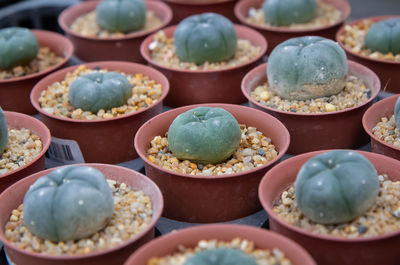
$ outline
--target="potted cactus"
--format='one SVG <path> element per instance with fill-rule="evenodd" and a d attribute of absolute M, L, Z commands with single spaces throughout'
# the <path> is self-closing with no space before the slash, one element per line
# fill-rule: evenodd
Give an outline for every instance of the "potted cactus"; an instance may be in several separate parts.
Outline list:
<path fill-rule="evenodd" d="M 90 1 L 77 4 L 68 8 L 61 13 L 58 21 L 61 28 L 65 31 L 66 35 L 74 44 L 76 50 L 75 54 L 81 60 L 85 62 L 89 62 L 105 60 L 129 61 L 141 63 L 145 62 L 141 56 L 139 51 L 140 45 L 145 37 L 169 24 L 172 18 L 172 11 L 167 5 L 160 1 L 126 0 L 121 1 L 117 0 L 104 0 L 102 1 Z"/>

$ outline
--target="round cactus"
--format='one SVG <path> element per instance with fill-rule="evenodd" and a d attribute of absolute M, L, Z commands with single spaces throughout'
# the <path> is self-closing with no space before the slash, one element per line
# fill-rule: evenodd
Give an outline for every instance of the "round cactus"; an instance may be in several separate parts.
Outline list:
<path fill-rule="evenodd" d="M 392 19 L 383 20 L 374 24 L 368 31 L 365 37 L 365 46 L 369 49 L 373 51 L 378 51 L 384 54 L 386 54 L 390 52 L 394 54 L 400 54 L 400 18 L 394 18 Z"/>
<path fill-rule="evenodd" d="M 353 151 L 345 150 L 334 150 L 314 157 L 309 160 L 303 165 L 298 174 L 295 183 L 295 195 L 297 204 L 299 208 L 305 216 L 318 223 L 327 224 L 338 224 L 350 221 L 361 215 L 373 204 L 377 197 L 379 190 L 379 184 L 377 171 L 371 163 L 363 156 Z"/>
<path fill-rule="evenodd" d="M 189 258 L 183 265 L 258 265 L 254 258 L 248 255 L 241 250 L 237 249 L 229 248 L 216 248 L 204 250 L 200 252 Z"/>
<path fill-rule="evenodd" d="M 8 142 L 8 129 L 6 120 L 5 115 L 1 107 L 0 108 L 0 159 Z"/>
<path fill-rule="evenodd" d="M 193 62 L 197 64 L 201 64 L 207 61 L 210 62 L 219 62 L 227 60 L 233 57 L 236 51 L 237 43 L 237 36 L 233 23 L 221 15 L 213 13 L 203 13 L 203 14 L 191 16 L 181 21 L 177 27 L 174 34 L 174 43 L 176 52 L 180 60 L 186 62 Z"/>
<path fill-rule="evenodd" d="M 108 110 L 112 108 L 124 105 L 131 96 L 132 94 L 132 86 L 127 78 L 121 74 L 113 72 L 95 72 L 83 75 L 78 77 L 71 83 L 68 94 L 70 103 L 76 108 L 80 108 L 85 111 L 89 111 L 96 114 L 100 109 Z"/>
<path fill-rule="evenodd" d="M 348 69 L 347 58 L 343 49 L 336 43 L 331 40 L 325 38 L 313 36 L 305 36 L 307 37 L 293 38 L 288 40 L 278 45 L 271 53 L 268 60 L 267 73 L 268 81 L 270 89 L 283 98 L 293 100 L 304 100 L 333 95 L 338 93 L 343 90 Z"/>
<path fill-rule="evenodd" d="M 87 237 L 95 233 L 105 227 L 113 215 L 114 209 L 114 205 L 112 193 L 104 176 L 101 172 L 91 167 L 85 166 L 66 166 L 53 171 L 47 175 L 40 178 L 32 185 L 26 194 L 23 203 L 23 207 L 24 223 L 32 233 L 41 238 L 57 242 L 62 241 L 73 240 Z"/>
<path fill-rule="evenodd" d="M 262 7 L 266 19 L 271 25 L 278 26 L 287 26 L 294 23 L 304 23 L 308 22 L 317 16 L 317 0 L 266 0 Z"/>
<path fill-rule="evenodd" d="M 199 107 L 183 113 L 176 117 L 170 126 L 168 132 L 168 140 L 169 148 L 176 157 L 183 160 L 187 159 L 194 162 L 205 164 L 211 163 L 212 164 L 223 161 L 230 157 L 240 143 L 241 139 L 241 131 L 237 121 L 229 112 L 221 108 Z"/>
<path fill-rule="evenodd" d="M 396 102 L 394 112 L 395 122 L 397 127 L 400 128 L 400 98 L 399 96 Z"/>
<path fill-rule="evenodd" d="M 0 30 L 0 68 L 5 70 L 10 69 L 14 67 L 27 64 L 35 58 L 36 58 L 38 52 L 39 46 L 37 39 L 33 33 L 29 30 L 24 28 L 15 27 L 11 27 Z"/>
<path fill-rule="evenodd" d="M 146 17 L 146 6 L 143 0 L 104 0 L 99 3 L 96 9 L 96 19 L 99 26 L 111 32 L 121 32 L 126 33 L 138 30 L 143 28 L 145 23 Z"/>

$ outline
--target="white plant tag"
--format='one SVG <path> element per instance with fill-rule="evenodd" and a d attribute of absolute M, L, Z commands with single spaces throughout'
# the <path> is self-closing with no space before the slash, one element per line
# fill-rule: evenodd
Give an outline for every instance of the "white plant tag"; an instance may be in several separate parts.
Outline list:
<path fill-rule="evenodd" d="M 51 140 L 50 146 L 46 153 L 46 168 L 52 167 L 69 164 L 85 163 L 82 153 L 77 142 L 73 140 L 68 140 L 52 137 Z"/>

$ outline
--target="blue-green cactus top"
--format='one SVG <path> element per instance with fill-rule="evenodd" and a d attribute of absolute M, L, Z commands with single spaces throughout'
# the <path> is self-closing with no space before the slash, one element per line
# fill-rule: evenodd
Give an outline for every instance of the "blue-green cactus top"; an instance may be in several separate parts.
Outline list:
<path fill-rule="evenodd" d="M 400 128 L 400 98 L 399 96 L 396 102 L 394 112 L 395 122 L 397 127 Z"/>
<path fill-rule="evenodd" d="M 0 158 L 8 142 L 8 131 L 7 124 L 6 120 L 5 115 L 1 107 L 0 108 Z"/>
<path fill-rule="evenodd" d="M 266 19 L 271 25 L 278 26 L 287 26 L 291 24 L 298 23 L 304 23 L 308 22 L 317 16 L 317 0 L 266 0 L 262 7 Z"/>
<path fill-rule="evenodd" d="M 213 249 L 209 249 L 201 251 L 188 259 L 183 265 L 258 265 L 254 258 L 248 255 L 241 250 L 232 248 L 215 248 Z"/>
<path fill-rule="evenodd" d="M 383 20 L 376 23 L 372 25 L 372 26 L 368 31 L 365 37 L 365 46 L 369 49 L 373 51 L 378 51 L 385 54 L 390 52 L 394 54 L 400 54 L 400 18 L 393 18 L 391 19 Z"/>

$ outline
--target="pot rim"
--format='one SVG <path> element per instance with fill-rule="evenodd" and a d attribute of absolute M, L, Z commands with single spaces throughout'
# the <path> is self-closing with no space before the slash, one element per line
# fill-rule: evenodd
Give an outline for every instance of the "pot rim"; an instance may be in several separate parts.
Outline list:
<path fill-rule="evenodd" d="M 154 37 L 157 32 L 154 33 L 146 37 L 141 44 L 140 48 L 140 52 L 142 56 L 147 62 L 148 64 L 153 65 L 166 71 L 182 73 L 200 74 L 217 73 L 235 70 L 249 65 L 257 61 L 264 56 L 267 50 L 268 45 L 267 41 L 259 32 L 244 25 L 234 24 L 235 30 L 240 30 L 245 32 L 245 35 L 252 35 L 262 43 L 260 52 L 258 56 L 247 62 L 231 67 L 224 68 L 220 69 L 204 70 L 192 70 L 169 67 L 162 64 L 156 62 L 150 57 L 150 53 L 147 46 L 154 40 Z M 178 25 L 174 25 L 161 29 L 165 32 L 170 31 L 174 33 Z"/>
<path fill-rule="evenodd" d="M 311 34 L 315 32 L 332 28 L 337 26 L 343 23 L 349 16 L 351 12 L 351 7 L 347 1 L 343 0 L 335 0 L 338 5 L 333 5 L 342 12 L 341 19 L 336 22 L 332 24 L 315 27 L 307 29 L 300 29 L 272 26 L 261 26 L 254 23 L 248 22 L 244 14 L 240 10 L 246 3 L 251 2 L 257 2 L 260 0 L 239 0 L 235 6 L 234 11 L 235 15 L 239 20 L 242 24 L 253 27 L 261 31 L 269 31 L 279 33 L 307 33 Z M 338 6 L 343 7 L 343 10 L 338 7 Z"/>
<path fill-rule="evenodd" d="M 169 91 L 169 87 L 170 87 L 168 79 L 160 72 L 156 69 L 149 67 L 149 66 L 131 62 L 119 61 L 99 61 L 97 62 L 85 63 L 64 68 L 52 73 L 39 81 L 33 88 L 30 95 L 30 99 L 31 103 L 36 110 L 42 115 L 46 116 L 49 118 L 65 122 L 93 124 L 119 120 L 138 115 L 158 105 L 163 103 Z M 47 82 L 47 80 L 55 75 L 59 75 L 63 74 L 61 79 L 57 81 L 61 81 L 67 73 L 72 72 L 78 68 L 83 65 L 89 68 L 93 68 L 97 66 L 101 68 L 107 68 L 111 70 L 116 68 L 108 66 L 115 64 L 128 66 L 133 70 L 130 72 L 124 71 L 124 73 L 130 73 L 134 74 L 135 69 L 146 69 L 154 73 L 150 76 L 148 77 L 152 80 L 155 75 L 163 81 L 166 85 L 162 87 L 162 93 L 160 98 L 154 103 L 147 107 L 137 111 L 119 116 L 120 117 L 115 117 L 96 120 L 80 120 L 69 118 L 62 117 L 51 114 L 46 112 L 40 107 L 38 102 L 38 98 L 34 98 L 33 92 L 42 88 Z M 160 84 L 162 83 L 158 82 Z"/>
<path fill-rule="evenodd" d="M 25 169 L 35 163 L 44 156 L 48 149 L 50 145 L 51 141 L 51 135 L 50 131 L 45 124 L 41 121 L 40 120 L 28 115 L 21 113 L 10 111 L 3 110 L 6 116 L 6 120 L 9 118 L 15 119 L 13 118 L 18 117 L 22 118 L 32 124 L 36 124 L 41 127 L 44 131 L 45 133 L 45 137 L 40 137 L 40 139 L 42 143 L 42 149 L 40 153 L 31 161 L 28 163 L 14 170 L 8 172 L 4 174 L 0 174 L 0 181 L 4 178 L 8 177 L 21 171 Z M 27 128 L 25 129 L 29 129 L 32 133 L 31 128 Z"/>
<path fill-rule="evenodd" d="M 94 1 L 88 1 L 79 3 L 75 5 L 71 6 L 66 9 L 59 15 L 58 20 L 58 24 L 66 34 L 77 38 L 94 41 L 115 42 L 134 39 L 136 38 L 143 37 L 147 35 L 157 31 L 163 28 L 168 25 L 171 21 L 173 16 L 171 8 L 166 4 L 162 1 L 150 0 L 144 0 L 146 4 L 148 10 L 154 11 L 154 7 L 157 6 L 162 7 L 163 11 L 167 16 L 160 26 L 153 29 L 135 31 L 120 37 L 99 37 L 83 36 L 76 33 L 70 29 L 70 25 L 67 25 L 66 21 L 65 21 L 68 16 L 71 16 L 71 13 L 75 11 L 88 8 L 92 11 L 94 10 L 101 0 L 96 0 Z"/>
<path fill-rule="evenodd" d="M 252 108 L 244 106 L 232 104 L 220 103 L 205 103 L 199 104 L 189 105 L 177 108 L 172 109 L 162 113 L 152 118 L 147 121 L 140 127 L 135 136 L 134 143 L 135 148 L 138 154 L 143 161 L 148 164 L 160 171 L 165 172 L 168 174 L 186 178 L 202 180 L 219 179 L 226 179 L 244 176 L 266 168 L 278 162 L 288 150 L 290 143 L 290 136 L 288 130 L 281 121 L 269 114 L 259 110 Z M 184 111 L 198 107 L 218 107 L 222 108 L 231 107 L 239 109 L 243 111 L 255 112 L 263 115 L 267 115 L 276 120 L 277 124 L 282 127 L 281 128 L 285 139 L 285 143 L 279 151 L 278 156 L 261 166 L 252 169 L 237 173 L 230 174 L 214 175 L 209 176 L 185 174 L 166 169 L 148 161 L 146 154 L 136 147 L 139 145 L 139 139 L 138 135 L 141 135 L 144 127 L 151 123 L 155 123 L 156 125 L 158 119 L 162 119 L 170 113 L 176 112 L 178 115 L 184 112 Z"/>
<path fill-rule="evenodd" d="M 371 95 L 367 101 L 362 104 L 353 107 L 338 111 L 318 113 L 300 113 L 280 110 L 269 107 L 263 104 L 258 102 L 251 97 L 249 93 L 250 88 L 246 85 L 252 81 L 255 78 L 253 77 L 258 70 L 267 66 L 267 63 L 264 63 L 254 68 L 249 72 L 246 75 L 242 80 L 241 87 L 242 92 L 248 101 L 260 108 L 268 110 L 268 111 L 286 115 L 297 116 L 312 117 L 310 116 L 320 117 L 332 115 L 340 115 L 354 110 L 362 107 L 368 104 L 374 100 L 378 95 L 381 89 L 381 84 L 380 80 L 376 74 L 371 70 L 365 66 L 361 64 L 354 61 L 348 60 L 349 69 L 348 72 L 355 67 L 361 68 L 365 70 L 373 78 L 373 82 L 377 84 L 377 90 L 375 87 L 371 87 Z"/>
<path fill-rule="evenodd" d="M 58 68 L 62 65 L 66 64 L 72 56 L 74 51 L 74 47 L 71 41 L 62 35 L 58 33 L 50 31 L 38 29 L 31 29 L 30 31 L 33 33 L 40 43 L 39 39 L 44 39 L 44 35 L 47 35 L 50 42 L 55 42 L 54 39 L 58 38 L 64 42 L 67 48 L 62 55 L 63 59 L 62 61 L 54 65 L 43 71 L 18 77 L 7 79 L 0 80 L 1 85 L 9 83 L 23 81 L 44 76 Z M 51 50 L 53 52 L 55 51 Z"/>
<path fill-rule="evenodd" d="M 184 5 L 191 6 L 199 6 L 212 5 L 216 5 L 228 2 L 233 2 L 237 0 L 213 0 L 203 1 L 199 0 L 195 1 L 177 0 L 162 0 L 169 3 Z"/>
<path fill-rule="evenodd" d="M 43 254 L 32 252 L 19 248 L 13 244 L 9 242 L 7 238 L 4 235 L 4 228 L 0 228 L 0 240 L 5 246 L 26 256 L 32 256 L 39 259 L 56 260 L 76 260 L 84 258 L 89 258 L 107 254 L 125 247 L 139 239 L 154 228 L 156 223 L 161 216 L 164 206 L 164 200 L 160 189 L 152 180 L 148 178 L 144 175 L 132 169 L 120 166 L 108 164 L 96 163 L 83 163 L 79 164 L 74 164 L 74 166 L 98 166 L 104 168 L 116 168 L 123 169 L 127 171 L 134 171 L 144 179 L 147 183 L 147 185 L 153 185 L 152 189 L 157 193 L 161 200 L 157 203 L 160 203 L 160 209 L 157 213 L 153 211 L 152 221 L 141 231 L 135 235 L 131 238 L 116 246 L 99 251 L 87 254 L 67 255 L 55 255 Z M 11 192 L 16 186 L 21 185 L 28 180 L 32 178 L 36 178 L 40 174 L 47 174 L 52 171 L 65 166 L 65 165 L 57 167 L 50 168 L 33 174 L 13 184 L 0 194 L 0 201 L 2 201 L 5 193 Z M 151 209 L 154 209 L 153 205 Z"/>
<path fill-rule="evenodd" d="M 344 25 L 338 30 L 336 34 L 336 38 L 335 38 L 338 43 L 346 52 L 347 53 L 352 55 L 355 57 L 361 58 L 369 61 L 387 64 L 398 65 L 400 66 L 400 61 L 392 61 L 381 59 L 374 58 L 370 58 L 369 56 L 359 54 L 359 53 L 354 52 L 346 47 L 342 41 L 341 42 L 340 38 L 343 34 L 345 26 L 350 26 L 361 23 L 365 20 L 372 20 L 376 22 L 386 19 L 395 18 L 400 18 L 400 15 L 384 15 L 382 16 L 376 16 L 364 18 L 352 21 Z"/>
<path fill-rule="evenodd" d="M 265 188 L 275 172 L 286 166 L 291 163 L 309 156 L 310 158 L 316 155 L 326 152 L 339 149 L 329 149 L 327 150 L 321 150 L 310 152 L 305 153 L 292 157 L 278 164 L 264 175 L 263 179 L 261 181 L 258 189 L 259 199 L 264 209 L 268 213 L 269 218 L 273 219 L 287 230 L 300 234 L 305 237 L 334 242 L 355 243 L 364 243 L 373 241 L 386 239 L 391 237 L 400 235 L 400 229 L 396 231 L 381 235 L 362 238 L 363 237 L 353 238 L 349 238 L 336 236 L 324 235 L 315 234 L 304 229 L 300 228 L 288 223 L 275 214 L 270 205 L 271 203 L 266 201 L 264 194 L 266 190 Z M 364 155 L 367 158 L 383 158 L 386 160 L 390 160 L 398 164 L 400 163 L 400 161 L 380 154 L 364 151 L 356 150 L 350 150 Z M 349 150 L 351 149 L 340 149 L 342 150 Z"/>

